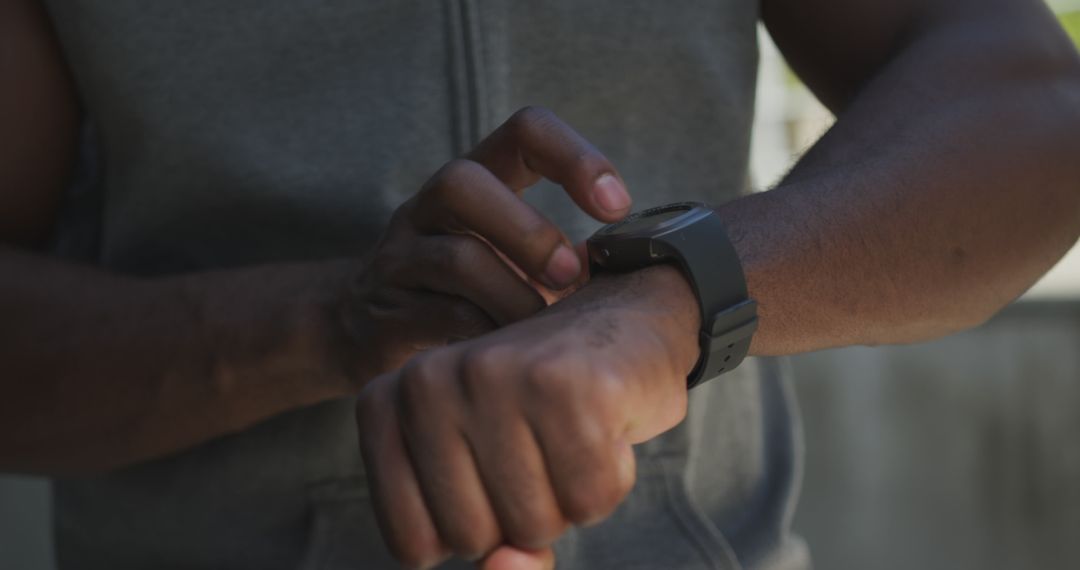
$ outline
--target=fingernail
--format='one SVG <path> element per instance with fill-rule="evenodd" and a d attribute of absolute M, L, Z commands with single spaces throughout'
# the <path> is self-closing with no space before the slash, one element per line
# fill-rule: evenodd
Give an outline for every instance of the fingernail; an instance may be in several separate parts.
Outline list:
<path fill-rule="evenodd" d="M 581 263 L 576 254 L 570 248 L 565 245 L 560 245 L 550 257 L 547 264 L 544 275 L 547 281 L 547 286 L 559 289 L 568 286 L 576 280 L 581 270 Z"/>
<path fill-rule="evenodd" d="M 514 547 L 500 546 L 486 561 L 483 569 L 516 570 L 546 570 L 555 568 L 554 557 L 550 547 L 537 551 L 520 550 Z"/>
<path fill-rule="evenodd" d="M 610 213 L 621 213 L 629 208 L 631 204 L 631 199 L 625 187 L 621 181 L 612 174 L 604 174 L 595 181 L 595 197 L 599 206 Z"/>

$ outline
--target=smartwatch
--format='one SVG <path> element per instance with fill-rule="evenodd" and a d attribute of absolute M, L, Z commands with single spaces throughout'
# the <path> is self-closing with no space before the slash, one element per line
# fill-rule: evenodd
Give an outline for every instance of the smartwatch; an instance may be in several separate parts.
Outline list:
<path fill-rule="evenodd" d="M 703 203 L 686 202 L 661 206 L 633 214 L 621 221 L 601 228 L 587 242 L 591 271 L 594 275 L 607 272 L 626 272 L 661 263 L 672 263 L 680 268 L 692 287 L 701 311 L 700 358 L 688 378 L 688 389 L 735 369 L 747 354 L 753 334 L 757 327 L 756 303 L 749 298 L 742 266 L 718 215 Z"/>

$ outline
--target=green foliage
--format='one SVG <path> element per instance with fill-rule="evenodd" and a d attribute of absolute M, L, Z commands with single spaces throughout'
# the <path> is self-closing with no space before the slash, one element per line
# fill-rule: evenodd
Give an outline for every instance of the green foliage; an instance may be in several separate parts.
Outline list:
<path fill-rule="evenodd" d="M 1074 11 L 1058 15 L 1060 21 L 1067 32 L 1079 48 L 1080 46 L 1080 11 Z"/>

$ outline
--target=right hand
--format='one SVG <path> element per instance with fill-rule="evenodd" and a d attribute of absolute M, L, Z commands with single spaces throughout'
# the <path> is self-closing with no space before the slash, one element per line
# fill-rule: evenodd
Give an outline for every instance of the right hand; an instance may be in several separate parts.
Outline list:
<path fill-rule="evenodd" d="M 580 208 L 601 222 L 616 222 L 627 214 L 632 202 L 616 170 L 598 150 L 548 110 L 527 108 L 520 110 L 463 158 L 446 163 L 418 192 L 395 212 L 389 225 L 347 293 L 345 323 L 354 338 L 373 343 L 378 372 L 396 369 L 419 351 L 476 336 L 534 314 L 556 297 L 555 292 L 572 287 L 582 278 L 584 263 L 561 230 L 519 197 L 524 189 L 545 178 L 561 185 Z"/>

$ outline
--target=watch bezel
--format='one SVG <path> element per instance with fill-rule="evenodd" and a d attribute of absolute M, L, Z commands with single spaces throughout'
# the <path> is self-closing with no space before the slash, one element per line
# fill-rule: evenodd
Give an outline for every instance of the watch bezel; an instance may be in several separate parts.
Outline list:
<path fill-rule="evenodd" d="M 697 202 L 679 202 L 650 208 L 630 215 L 622 220 L 603 227 L 594 234 L 595 238 L 656 237 L 692 224 L 711 213 L 705 204 Z M 631 224 L 647 218 L 670 212 L 675 210 L 685 210 L 681 215 L 658 222 L 654 225 L 644 227 L 634 231 L 626 231 L 622 229 Z"/>
<path fill-rule="evenodd" d="M 642 259 L 647 259 L 654 263 L 678 257 L 678 253 L 665 243 L 664 236 L 678 232 L 691 226 L 713 213 L 706 205 L 696 202 L 681 202 L 648 209 L 631 215 L 621 221 L 601 228 L 586 242 L 589 252 L 590 264 L 616 271 L 633 269 L 639 266 Z M 626 225 L 656 215 L 669 212 L 676 209 L 686 210 L 683 214 L 634 231 L 619 231 Z"/>

